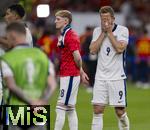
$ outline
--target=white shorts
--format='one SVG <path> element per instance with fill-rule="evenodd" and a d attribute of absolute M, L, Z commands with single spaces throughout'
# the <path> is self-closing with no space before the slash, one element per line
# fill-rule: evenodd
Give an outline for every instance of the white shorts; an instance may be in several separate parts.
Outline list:
<path fill-rule="evenodd" d="M 67 106 L 75 106 L 78 92 L 78 89 L 80 81 L 80 76 L 69 76 L 65 77 L 60 77 L 60 92 L 58 100 L 58 105 L 59 103 L 64 105 Z"/>
<path fill-rule="evenodd" d="M 121 80 L 109 81 L 99 80 L 95 80 L 94 88 L 93 93 L 93 97 L 92 104 L 105 105 L 117 106 L 121 106 L 125 107 L 126 105 L 126 85 L 125 80 Z"/>

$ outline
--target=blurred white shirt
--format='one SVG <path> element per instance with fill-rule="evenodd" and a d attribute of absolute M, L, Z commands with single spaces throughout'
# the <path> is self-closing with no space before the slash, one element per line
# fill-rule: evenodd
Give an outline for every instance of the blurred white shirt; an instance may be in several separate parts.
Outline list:
<path fill-rule="evenodd" d="M 29 43 L 30 47 L 33 47 L 33 44 L 32 35 L 28 27 L 26 27 L 26 42 Z"/>

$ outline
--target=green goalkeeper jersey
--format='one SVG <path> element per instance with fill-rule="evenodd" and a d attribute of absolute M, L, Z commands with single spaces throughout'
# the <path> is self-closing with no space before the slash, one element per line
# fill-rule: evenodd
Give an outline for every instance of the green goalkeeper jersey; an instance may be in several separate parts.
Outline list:
<path fill-rule="evenodd" d="M 47 85 L 48 70 L 49 62 L 47 57 L 43 52 L 36 48 L 23 48 L 19 49 L 14 49 L 2 56 L 1 59 L 6 62 L 11 69 L 13 73 L 13 76 L 15 80 L 17 86 L 22 90 L 25 95 L 31 99 L 35 99 L 35 100 L 41 97 Z M 24 103 L 18 98 L 13 94 L 8 91 L 7 87 L 5 88 L 4 86 L 4 99 L 7 104 L 12 105 L 22 105 L 26 104 Z"/>

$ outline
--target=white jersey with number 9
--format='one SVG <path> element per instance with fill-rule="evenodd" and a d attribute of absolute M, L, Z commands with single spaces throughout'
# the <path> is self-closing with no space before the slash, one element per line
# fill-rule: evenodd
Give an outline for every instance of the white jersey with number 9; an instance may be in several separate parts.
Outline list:
<path fill-rule="evenodd" d="M 118 54 L 114 48 L 113 47 L 108 38 L 109 37 L 106 37 L 103 42 L 99 52 L 98 55 L 98 59 L 97 70 L 96 74 L 95 79 L 100 80 L 115 80 L 126 79 L 126 76 L 124 70 L 124 53 Z M 121 41 L 127 44 L 128 44 L 128 41 L 129 33 L 127 28 L 123 26 L 115 24 L 113 31 L 113 34 L 117 40 L 117 41 Z M 94 29 L 92 42 L 97 40 L 98 38 L 101 33 L 101 29 L 102 28 L 98 27 Z"/>

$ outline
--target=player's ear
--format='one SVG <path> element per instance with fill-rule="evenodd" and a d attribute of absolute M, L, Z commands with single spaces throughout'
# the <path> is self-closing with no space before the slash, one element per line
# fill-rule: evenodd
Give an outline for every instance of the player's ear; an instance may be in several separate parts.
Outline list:
<path fill-rule="evenodd" d="M 11 11 L 11 12 L 13 15 L 14 19 L 18 20 L 20 16 L 14 11 Z"/>
<path fill-rule="evenodd" d="M 113 15 L 112 17 L 112 21 L 114 22 L 115 21 L 115 17 Z"/>
<path fill-rule="evenodd" d="M 20 16 L 17 14 L 15 14 L 15 18 L 16 20 L 20 19 Z"/>
<path fill-rule="evenodd" d="M 69 23 L 69 19 L 67 18 L 65 18 L 65 23 L 68 24 Z"/>

